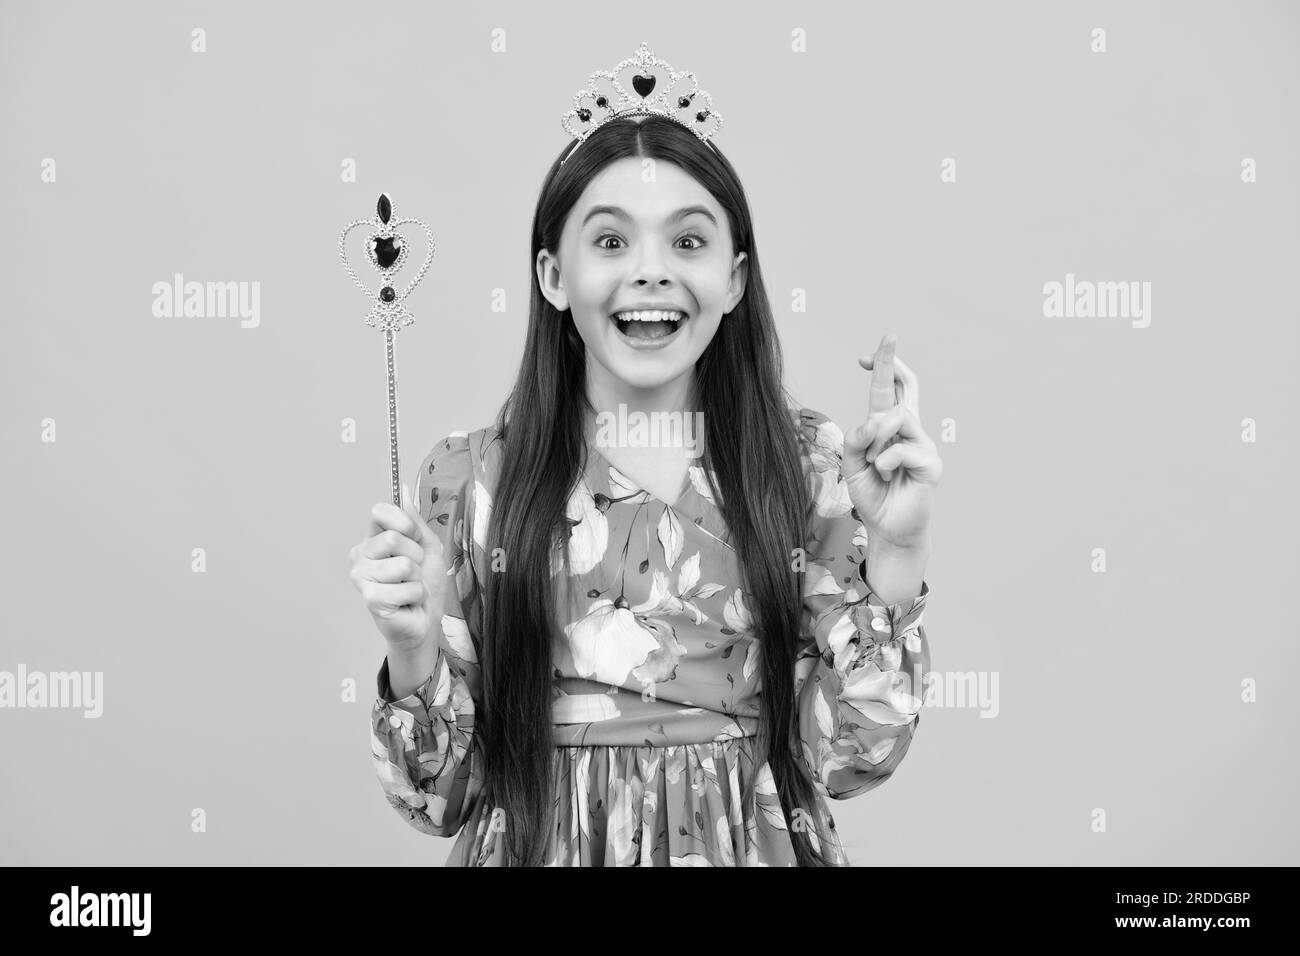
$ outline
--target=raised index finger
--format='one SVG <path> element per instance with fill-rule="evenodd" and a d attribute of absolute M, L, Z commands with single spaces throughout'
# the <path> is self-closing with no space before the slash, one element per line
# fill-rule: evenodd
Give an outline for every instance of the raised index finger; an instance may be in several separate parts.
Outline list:
<path fill-rule="evenodd" d="M 906 405 L 919 419 L 919 380 L 915 373 L 901 357 L 895 354 L 893 358 L 896 383 L 896 400 L 898 404 Z M 859 359 L 860 365 L 866 369 L 872 369 L 874 365 L 874 356 L 868 355 Z"/>
<path fill-rule="evenodd" d="M 872 377 L 869 390 L 868 415 L 889 410 L 896 404 L 894 358 L 897 336 L 892 332 L 885 335 L 873 359 Z"/>

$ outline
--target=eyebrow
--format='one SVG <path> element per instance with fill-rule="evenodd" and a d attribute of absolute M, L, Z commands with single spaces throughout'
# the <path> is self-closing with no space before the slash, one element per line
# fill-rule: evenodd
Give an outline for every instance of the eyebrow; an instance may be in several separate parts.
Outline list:
<path fill-rule="evenodd" d="M 684 218 L 689 215 L 698 213 L 706 216 L 716 228 L 718 224 L 716 217 L 705 207 L 701 205 L 695 205 L 681 208 L 669 216 L 666 221 L 670 222 Z M 587 213 L 582 222 L 583 227 L 591 219 L 599 214 L 606 213 L 624 219 L 630 219 L 627 213 L 619 207 L 610 205 L 596 205 Z"/>

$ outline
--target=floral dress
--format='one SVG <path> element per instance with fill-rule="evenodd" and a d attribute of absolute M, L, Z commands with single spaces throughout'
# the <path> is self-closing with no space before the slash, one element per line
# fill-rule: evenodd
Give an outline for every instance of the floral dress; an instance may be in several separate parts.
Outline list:
<path fill-rule="evenodd" d="M 559 810 L 546 854 L 547 866 L 787 866 L 797 864 L 785 814 L 767 761 L 756 766 L 753 745 L 760 721 L 760 648 L 735 553 L 701 467 L 692 465 L 678 500 L 671 506 L 638 488 L 593 447 L 568 501 L 570 574 L 565 574 L 557 547 L 551 569 L 562 627 L 554 648 L 554 765 Z M 843 799 L 864 793 L 889 779 L 906 754 L 919 722 L 920 697 L 931 658 L 922 619 L 929 588 L 901 604 L 883 605 L 864 577 L 867 539 L 840 474 L 843 434 L 834 422 L 814 410 L 791 408 L 812 500 L 807 534 L 801 639 L 795 678 L 801 750 L 815 780 L 817 811 L 836 846 L 819 845 L 832 861 L 849 864 L 824 798 Z M 441 539 L 457 601 L 448 587 L 436 666 L 424 683 L 402 699 L 392 699 L 386 658 L 380 668 L 371 722 L 373 763 L 388 801 L 411 826 L 427 835 L 457 836 L 446 866 L 505 866 L 505 843 L 484 794 L 474 728 L 481 691 L 479 613 L 491 564 L 484 545 L 503 448 L 493 427 L 448 435 L 422 461 L 415 493 L 420 512 Z M 750 778 L 756 783 L 748 803 L 740 798 Z"/>

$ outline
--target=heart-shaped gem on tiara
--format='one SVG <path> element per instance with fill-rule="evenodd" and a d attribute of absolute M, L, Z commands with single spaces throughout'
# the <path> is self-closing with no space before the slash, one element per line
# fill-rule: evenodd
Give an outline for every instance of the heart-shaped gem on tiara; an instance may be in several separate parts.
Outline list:
<path fill-rule="evenodd" d="M 654 75 L 647 76 L 639 73 L 632 78 L 632 85 L 637 94 L 644 98 L 649 97 L 653 91 L 656 84 L 656 79 Z"/>

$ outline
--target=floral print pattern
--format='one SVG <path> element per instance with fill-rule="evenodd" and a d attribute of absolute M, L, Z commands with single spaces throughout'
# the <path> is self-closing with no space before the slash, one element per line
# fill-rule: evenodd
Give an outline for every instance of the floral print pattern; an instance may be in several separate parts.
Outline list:
<path fill-rule="evenodd" d="M 671 506 L 639 488 L 593 448 L 565 508 L 572 534 L 556 541 L 550 567 L 564 637 L 554 645 L 554 763 L 559 813 L 545 856 L 550 866 L 794 866 L 790 827 L 802 825 L 817 840 L 812 822 L 786 819 L 769 766 L 754 759 L 761 695 L 760 649 L 737 560 L 702 466 L 692 466 L 678 498 Z M 815 778 L 817 805 L 811 809 L 832 836 L 834 823 L 825 801 L 860 795 L 889 779 L 907 752 L 919 723 L 921 692 L 931 659 L 922 619 L 929 589 L 908 601 L 886 606 L 871 592 L 865 576 L 867 531 L 856 517 L 840 472 L 844 434 L 827 416 L 807 408 L 792 408 L 810 493 L 801 638 L 794 675 L 802 753 Z M 493 427 L 448 435 L 422 461 L 415 493 L 418 508 L 444 544 L 449 577 L 438 657 L 429 678 L 407 697 L 392 699 L 386 658 L 380 667 L 371 721 L 373 762 L 387 800 L 413 828 L 430 835 L 457 836 L 447 866 L 505 865 L 500 809 L 488 806 L 474 733 L 475 706 L 480 697 L 481 604 L 493 560 L 485 546 L 502 446 Z M 821 850 L 838 863 L 849 862 L 839 841 Z M 740 795 L 751 780 L 755 790 L 747 803 Z"/>

